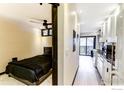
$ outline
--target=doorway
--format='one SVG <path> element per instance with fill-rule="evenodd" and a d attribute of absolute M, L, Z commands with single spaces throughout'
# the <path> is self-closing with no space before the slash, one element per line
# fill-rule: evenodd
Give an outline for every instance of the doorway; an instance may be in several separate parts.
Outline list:
<path fill-rule="evenodd" d="M 81 36 L 80 39 L 80 55 L 85 56 L 91 56 L 91 52 L 94 48 L 95 50 L 96 45 L 95 47 L 96 43 L 96 37 L 94 36 Z"/>

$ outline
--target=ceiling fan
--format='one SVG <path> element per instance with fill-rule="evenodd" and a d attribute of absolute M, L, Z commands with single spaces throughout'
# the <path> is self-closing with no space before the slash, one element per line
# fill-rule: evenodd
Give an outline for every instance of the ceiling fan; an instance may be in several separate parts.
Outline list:
<path fill-rule="evenodd" d="M 47 20 L 40 19 L 36 18 L 30 18 L 29 22 L 40 24 L 43 24 L 41 25 L 45 26 L 46 29 L 48 29 L 48 26 L 51 25 L 52 25 L 52 23 L 48 23 Z"/>

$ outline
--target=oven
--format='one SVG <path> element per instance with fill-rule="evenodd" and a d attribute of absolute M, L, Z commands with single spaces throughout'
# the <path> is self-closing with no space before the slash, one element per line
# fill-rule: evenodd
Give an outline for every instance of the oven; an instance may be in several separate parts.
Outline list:
<path fill-rule="evenodd" d="M 112 44 L 106 44 L 104 47 L 104 55 L 108 62 L 109 62 L 113 65 L 115 65 L 115 45 L 111 43 Z"/>

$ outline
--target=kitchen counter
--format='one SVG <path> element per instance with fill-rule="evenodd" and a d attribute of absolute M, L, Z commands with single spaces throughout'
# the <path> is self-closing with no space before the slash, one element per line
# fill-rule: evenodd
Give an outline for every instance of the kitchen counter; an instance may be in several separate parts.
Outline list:
<path fill-rule="evenodd" d="M 110 60 L 112 59 L 107 59 L 104 54 L 103 51 L 99 50 L 97 50 L 98 55 L 99 55 L 105 60 L 109 63 L 113 65 L 114 67 L 114 63 Z"/>

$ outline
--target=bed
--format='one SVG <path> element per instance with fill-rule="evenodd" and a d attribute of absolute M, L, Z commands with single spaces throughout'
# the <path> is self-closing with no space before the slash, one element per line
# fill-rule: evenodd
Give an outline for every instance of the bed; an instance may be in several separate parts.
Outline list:
<path fill-rule="evenodd" d="M 44 49 L 44 53 L 43 55 L 39 55 L 29 58 L 24 59 L 22 60 L 9 62 L 6 68 L 6 74 L 7 74 L 12 77 L 13 77 L 18 80 L 28 85 L 38 85 L 48 77 L 52 72 L 52 48 L 50 47 L 45 47 Z"/>

